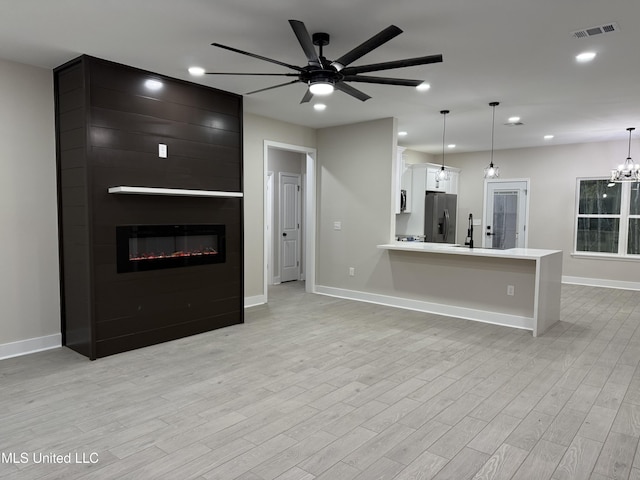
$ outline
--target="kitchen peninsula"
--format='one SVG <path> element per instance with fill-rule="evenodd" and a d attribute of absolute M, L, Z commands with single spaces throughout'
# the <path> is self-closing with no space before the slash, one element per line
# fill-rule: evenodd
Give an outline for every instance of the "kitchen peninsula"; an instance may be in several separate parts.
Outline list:
<path fill-rule="evenodd" d="M 562 266 L 562 251 L 521 248 L 503 250 L 465 247 L 450 244 L 411 242 L 396 242 L 377 246 L 388 252 L 393 279 L 393 284 L 398 296 L 402 295 L 406 307 L 434 313 L 529 330 L 536 336 L 541 335 L 559 320 Z M 394 275 L 394 270 L 401 271 L 402 275 Z"/>

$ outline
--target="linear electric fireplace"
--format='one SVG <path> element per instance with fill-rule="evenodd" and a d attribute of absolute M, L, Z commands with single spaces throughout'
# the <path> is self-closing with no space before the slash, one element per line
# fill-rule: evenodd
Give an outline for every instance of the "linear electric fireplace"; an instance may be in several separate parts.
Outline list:
<path fill-rule="evenodd" d="M 219 263 L 225 263 L 225 225 L 136 225 L 134 226 L 116 226 L 117 273 L 124 273 Z"/>

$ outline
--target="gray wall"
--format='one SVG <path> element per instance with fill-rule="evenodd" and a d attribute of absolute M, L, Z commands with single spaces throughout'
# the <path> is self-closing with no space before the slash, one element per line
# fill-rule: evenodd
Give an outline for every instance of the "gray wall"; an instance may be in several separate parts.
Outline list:
<path fill-rule="evenodd" d="M 388 242 L 392 236 L 391 224 L 392 220 L 391 201 L 391 184 L 392 159 L 395 154 L 395 119 L 389 118 L 380 120 L 318 130 L 318 203 L 317 284 L 339 288 L 366 290 L 381 253 L 375 245 Z M 348 267 L 355 267 L 356 276 L 348 276 Z M 341 222 L 342 230 L 334 230 L 334 222 Z"/>
<path fill-rule="evenodd" d="M 0 60 L 0 195 L 0 251 L 2 255 L 2 267 L 0 271 L 0 345 L 31 338 L 60 334 L 60 320 L 57 217 L 56 208 L 56 168 L 53 87 L 52 71 Z"/>

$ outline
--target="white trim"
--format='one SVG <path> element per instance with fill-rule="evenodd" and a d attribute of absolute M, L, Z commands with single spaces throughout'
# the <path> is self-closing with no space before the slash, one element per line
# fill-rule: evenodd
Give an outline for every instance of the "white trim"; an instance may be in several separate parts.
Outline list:
<path fill-rule="evenodd" d="M 608 260 L 617 261 L 636 262 L 640 261 L 640 255 L 624 254 L 620 254 L 597 252 L 573 252 L 569 254 L 574 258 L 583 259 Z"/>
<path fill-rule="evenodd" d="M 206 197 L 239 198 L 243 197 L 243 192 L 237 192 L 220 191 L 204 190 L 181 189 L 171 188 L 146 187 L 134 186 L 116 186 L 108 188 L 108 193 L 113 194 L 135 194 L 152 195 L 175 196 Z"/>
<path fill-rule="evenodd" d="M 640 291 L 640 282 L 618 281 L 619 280 L 602 279 L 582 277 L 566 276 L 562 276 L 562 283 L 566 284 L 570 284 L 609 288 L 631 290 Z"/>
<path fill-rule="evenodd" d="M 247 308 L 265 304 L 266 302 L 266 298 L 262 295 L 256 295 L 258 296 L 245 297 L 244 300 L 244 308 Z"/>
<path fill-rule="evenodd" d="M 267 272 L 267 279 L 268 285 L 274 284 L 274 248 L 273 244 L 274 212 L 274 172 L 268 170 L 267 174 L 265 188 L 266 201 L 265 208 L 265 222 L 264 226 L 265 230 L 265 249 L 266 255 L 265 259 Z"/>
<path fill-rule="evenodd" d="M 303 222 L 305 229 L 304 235 L 305 269 L 305 291 L 311 293 L 315 293 L 316 220 L 316 149 L 302 146 L 264 140 L 263 147 L 263 178 L 266 183 L 269 149 L 271 148 L 302 153 L 306 154 L 306 170 L 304 191 L 305 197 L 305 217 Z M 268 247 L 266 238 L 269 233 L 265 227 L 263 242 L 264 247 L 263 282 L 263 293 L 266 304 L 268 300 L 268 272 L 266 266 L 268 255 L 267 249 Z M 266 188 L 263 188 L 263 220 L 266 224 L 267 209 L 266 204 Z"/>
<path fill-rule="evenodd" d="M 56 334 L 32 338 L 4 344 L 0 344 L 0 360 L 24 355 L 52 349 L 61 347 L 61 333 Z"/>
<path fill-rule="evenodd" d="M 527 317 L 453 306 L 423 301 L 370 293 L 317 285 L 316 293 L 329 296 L 399 308 L 459 318 L 463 319 L 533 331 L 534 318 Z"/>

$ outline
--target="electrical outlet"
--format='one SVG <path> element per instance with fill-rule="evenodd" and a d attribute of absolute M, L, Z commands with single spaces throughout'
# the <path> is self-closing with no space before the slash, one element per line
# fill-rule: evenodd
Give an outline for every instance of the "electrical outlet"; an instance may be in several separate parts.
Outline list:
<path fill-rule="evenodd" d="M 349 276 L 353 277 L 354 275 L 355 277 L 355 268 L 353 267 L 349 267 Z"/>
<path fill-rule="evenodd" d="M 514 296 L 515 292 L 515 286 L 513 285 L 508 285 L 507 288 L 507 295 L 510 296 Z"/>

